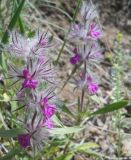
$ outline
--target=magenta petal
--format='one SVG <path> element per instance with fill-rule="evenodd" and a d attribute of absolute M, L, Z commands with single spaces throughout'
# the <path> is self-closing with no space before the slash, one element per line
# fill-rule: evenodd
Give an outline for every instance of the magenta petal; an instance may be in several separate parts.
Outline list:
<path fill-rule="evenodd" d="M 47 119 L 44 121 L 44 125 L 48 127 L 50 129 L 52 129 L 54 126 L 54 124 L 52 120 L 51 119 Z"/>
<path fill-rule="evenodd" d="M 31 80 L 25 79 L 23 83 L 22 82 L 22 87 L 25 88 L 35 89 L 38 83 L 37 80 L 29 79 Z"/>
<path fill-rule="evenodd" d="M 56 110 L 56 106 L 51 104 L 49 104 L 43 108 L 43 112 L 46 117 L 49 118 L 53 116 L 55 114 Z"/>
<path fill-rule="evenodd" d="M 27 78 L 30 76 L 28 69 L 24 69 L 23 71 L 23 75 L 26 79 Z"/>
<path fill-rule="evenodd" d="M 88 85 L 88 89 L 91 94 L 93 94 L 97 93 L 97 92 L 99 88 L 99 86 L 97 84 L 93 83 L 89 83 Z"/>
<path fill-rule="evenodd" d="M 76 54 L 74 56 L 70 58 L 70 63 L 73 65 L 77 64 L 81 59 L 80 55 Z"/>
<path fill-rule="evenodd" d="M 90 35 L 91 37 L 96 39 L 97 40 L 101 35 L 101 30 L 99 26 L 97 24 L 93 23 L 90 25 Z"/>
<path fill-rule="evenodd" d="M 30 146 L 31 145 L 30 142 L 30 135 L 28 134 L 20 134 L 22 135 L 18 135 L 18 141 L 21 146 L 21 147 L 26 148 Z"/>

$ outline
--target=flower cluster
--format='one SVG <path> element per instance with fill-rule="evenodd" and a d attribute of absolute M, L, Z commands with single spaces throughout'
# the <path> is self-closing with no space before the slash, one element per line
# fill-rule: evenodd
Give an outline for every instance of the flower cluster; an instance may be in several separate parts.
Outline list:
<path fill-rule="evenodd" d="M 77 78 L 74 78 L 75 82 L 76 85 L 77 83 L 77 87 L 84 89 L 85 87 L 87 89 L 89 93 L 93 94 L 97 93 L 97 92 L 99 88 L 98 84 L 92 80 L 92 78 L 88 73 L 84 73 L 83 71 L 83 73 L 81 72 L 79 76 L 79 78 L 75 79 Z"/>
<path fill-rule="evenodd" d="M 50 56 L 49 58 L 50 49 L 54 46 L 50 39 L 51 39 L 47 32 L 42 34 L 39 32 L 32 38 L 27 38 L 23 37 L 16 32 L 13 32 L 9 41 L 9 45 L 7 46 L 7 50 L 10 54 L 10 57 L 13 58 L 14 62 L 13 64 L 9 62 L 9 78 L 11 79 L 12 85 L 16 85 L 17 91 L 15 97 L 20 107 L 24 106 L 25 111 L 23 116 L 22 114 L 22 125 L 25 130 L 25 133 L 18 136 L 18 141 L 20 145 L 24 148 L 31 147 L 36 148 L 41 148 L 41 144 L 44 139 L 49 135 L 48 130 L 54 128 L 54 123 L 52 119 L 53 115 L 56 113 L 57 109 L 55 92 L 56 84 L 57 84 L 55 74 L 56 76 L 56 70 L 53 65 Z"/>
<path fill-rule="evenodd" d="M 89 93 L 93 94 L 97 93 L 97 92 L 99 88 L 98 84 L 95 81 L 94 83 L 93 76 L 89 73 L 91 73 L 91 69 L 95 62 L 97 62 L 101 60 L 103 56 L 102 57 L 102 53 L 103 51 L 98 42 L 102 35 L 102 30 L 97 20 L 98 15 L 96 10 L 92 5 L 92 4 L 85 2 L 83 2 L 83 4 L 81 8 L 81 20 L 80 22 L 76 24 L 77 23 L 72 24 L 70 31 L 69 38 L 70 40 L 74 42 L 75 46 L 73 50 L 72 51 L 73 55 L 70 59 L 70 63 L 75 66 L 80 66 L 84 65 L 84 73 L 83 72 L 81 73 L 85 75 L 81 77 L 80 75 L 79 78 L 77 80 L 75 79 L 77 86 L 87 88 L 89 92 Z"/>

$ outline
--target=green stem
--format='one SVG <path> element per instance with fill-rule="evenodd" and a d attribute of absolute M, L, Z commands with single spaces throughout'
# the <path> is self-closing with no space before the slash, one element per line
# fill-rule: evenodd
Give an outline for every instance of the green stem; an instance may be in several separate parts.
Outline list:
<path fill-rule="evenodd" d="M 80 110 L 82 113 L 83 109 L 82 110 L 83 107 L 84 97 L 85 91 L 83 87 L 82 91 L 81 100 L 81 106 Z M 84 75 L 86 75 L 86 60 L 84 63 Z"/>
<path fill-rule="evenodd" d="M 83 105 L 85 92 L 83 88 L 82 90 L 81 99 L 81 103 L 80 110 L 82 113 L 83 109 Z"/>
<path fill-rule="evenodd" d="M 64 38 L 64 41 L 59 53 L 57 58 L 55 62 L 56 66 L 58 63 L 60 58 L 65 46 L 67 42 L 67 40 L 68 39 Z M 80 3 L 81 5 L 81 0 L 77 0 L 77 4 L 74 14 L 73 13 L 72 24 L 75 20 L 77 15 L 78 10 L 79 12 Z M 70 27 L 66 35 L 68 35 L 70 31 L 71 27 Z"/>

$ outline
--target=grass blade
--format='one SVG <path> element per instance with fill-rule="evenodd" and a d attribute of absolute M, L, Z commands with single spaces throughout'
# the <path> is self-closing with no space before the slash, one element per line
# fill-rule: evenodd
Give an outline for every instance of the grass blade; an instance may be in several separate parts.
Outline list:
<path fill-rule="evenodd" d="M 124 100 L 122 101 L 111 104 L 104 106 L 106 107 L 101 108 L 94 112 L 89 115 L 94 115 L 92 116 L 96 115 L 108 113 L 114 111 L 125 107 L 128 103 L 128 102 Z"/>
<path fill-rule="evenodd" d="M 15 26 L 17 21 L 19 18 L 19 16 L 24 5 L 25 0 L 22 0 L 17 9 L 16 10 L 16 11 L 9 24 L 8 29 L 7 31 L 6 29 L 6 33 L 5 31 L 4 35 L 2 39 L 2 43 L 7 43 L 8 37 L 8 30 L 10 30 L 11 31 L 14 27 Z"/>

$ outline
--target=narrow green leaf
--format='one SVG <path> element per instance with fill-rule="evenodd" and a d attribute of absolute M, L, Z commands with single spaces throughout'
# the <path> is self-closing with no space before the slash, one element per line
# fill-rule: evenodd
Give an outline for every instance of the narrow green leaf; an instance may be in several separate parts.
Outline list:
<path fill-rule="evenodd" d="M 8 38 L 8 31 L 12 31 L 14 27 L 15 26 L 17 21 L 19 18 L 19 16 L 24 5 L 25 1 L 26 0 L 21 0 L 21 2 L 16 10 L 16 11 L 11 20 L 6 31 L 5 32 L 2 38 L 2 41 L 1 42 L 5 44 L 6 42 L 7 44 Z M 6 69 L 5 59 L 3 58 L 5 58 L 3 54 L 2 55 L 2 50 L 0 50 L 0 65 L 4 68 L 2 69 Z"/>
<path fill-rule="evenodd" d="M 71 160 L 74 154 L 75 153 L 69 153 L 65 154 L 60 156 L 61 157 L 56 158 L 56 160 Z"/>
<path fill-rule="evenodd" d="M 18 20 L 21 34 L 23 34 L 24 36 L 25 31 L 23 23 L 21 18 L 20 15 L 19 16 Z M 19 1 L 20 0 L 16 0 L 16 9 L 18 7 Z"/>
<path fill-rule="evenodd" d="M 5 43 L 7 42 L 8 38 L 8 31 L 9 29 L 11 31 L 14 27 L 15 26 L 17 21 L 19 18 L 19 16 L 24 5 L 25 1 L 26 0 L 21 0 L 21 4 L 20 2 L 18 7 L 19 8 L 17 8 L 15 13 L 12 18 L 8 26 L 8 30 L 4 33 L 3 39 L 2 37 L 2 42 Z"/>
<path fill-rule="evenodd" d="M 0 160 L 11 160 L 14 156 L 19 154 L 22 150 L 22 148 L 21 148 L 17 146 L 17 147 L 14 148 L 4 156 L 0 158 Z"/>
<path fill-rule="evenodd" d="M 20 16 L 18 20 L 20 29 L 21 34 L 23 34 L 24 36 L 25 31 L 23 23 L 21 19 L 21 18 Z"/>
<path fill-rule="evenodd" d="M 74 117 L 75 119 L 75 116 L 73 114 L 68 108 L 65 104 L 61 105 L 60 104 L 60 108 L 62 109 L 62 111 Z"/>
<path fill-rule="evenodd" d="M 94 112 L 90 114 L 91 116 L 94 115 L 103 114 L 117 110 L 125 107 L 128 103 L 128 102 L 124 100 L 122 101 L 111 104 L 104 106 L 106 107 L 101 108 Z"/>
<path fill-rule="evenodd" d="M 78 151 L 81 152 L 88 155 L 88 156 L 91 155 L 92 157 L 96 157 L 100 159 L 101 160 L 106 160 L 111 158 L 106 156 L 105 155 L 95 151 L 91 150 L 86 150 L 88 151 Z"/>
<path fill-rule="evenodd" d="M 99 146 L 99 145 L 93 142 L 87 142 L 89 143 L 85 143 L 80 145 L 75 149 L 78 151 L 86 151 L 92 149 L 100 147 Z"/>
<path fill-rule="evenodd" d="M 8 137 L 6 138 L 16 137 L 20 134 L 23 133 L 23 129 L 17 128 L 8 130 L 0 129 L 0 137 Z"/>
<path fill-rule="evenodd" d="M 52 134 L 56 134 L 61 135 L 74 133 L 75 131 L 75 133 L 80 131 L 85 128 L 82 127 L 77 126 L 73 127 L 69 127 L 59 128 L 54 128 L 48 131 Z"/>
<path fill-rule="evenodd" d="M 63 127 L 63 124 L 62 123 L 56 115 L 55 114 L 52 118 L 53 122 L 58 126 Z"/>

